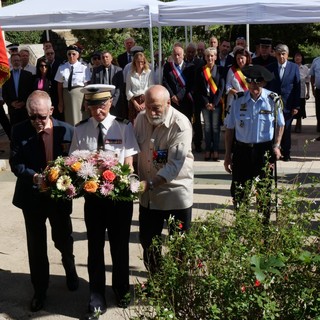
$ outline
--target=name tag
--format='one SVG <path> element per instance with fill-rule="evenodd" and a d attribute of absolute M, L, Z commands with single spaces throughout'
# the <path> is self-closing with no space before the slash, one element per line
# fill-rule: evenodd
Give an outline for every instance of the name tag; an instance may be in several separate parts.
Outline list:
<path fill-rule="evenodd" d="M 105 143 L 108 144 L 122 144 L 122 139 L 109 139 L 105 140 Z"/>
<path fill-rule="evenodd" d="M 268 110 L 260 110 L 259 114 L 272 114 L 272 111 Z"/>

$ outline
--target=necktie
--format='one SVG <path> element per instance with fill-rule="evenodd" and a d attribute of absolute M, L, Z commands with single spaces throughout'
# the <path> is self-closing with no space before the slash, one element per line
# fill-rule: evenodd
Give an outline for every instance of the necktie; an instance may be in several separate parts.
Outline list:
<path fill-rule="evenodd" d="M 19 90 L 18 92 L 19 86 L 19 70 L 15 69 L 13 71 L 13 77 L 15 89 L 16 97 L 20 96 L 19 95 Z"/>
<path fill-rule="evenodd" d="M 107 68 L 105 68 L 105 84 L 109 84 L 109 69 Z"/>
<path fill-rule="evenodd" d="M 72 65 L 71 68 L 70 74 L 68 80 L 68 91 L 71 91 L 72 89 L 72 81 L 73 71 L 74 67 Z"/>
<path fill-rule="evenodd" d="M 128 62 L 129 64 L 132 60 L 132 58 L 131 54 L 128 54 Z"/>
<path fill-rule="evenodd" d="M 99 131 L 98 135 L 97 146 L 97 150 L 104 150 L 104 145 L 103 130 L 102 131 L 103 126 L 102 123 L 99 123 L 98 126 Z"/>
<path fill-rule="evenodd" d="M 43 170 L 45 169 L 47 164 L 46 157 L 46 149 L 43 137 L 45 133 L 44 131 L 40 131 L 38 134 L 38 139 L 40 159 L 40 169 Z"/>
<path fill-rule="evenodd" d="M 281 81 L 282 79 L 284 74 L 284 70 L 285 70 L 284 66 L 281 66 L 280 68 L 279 75 Z"/>

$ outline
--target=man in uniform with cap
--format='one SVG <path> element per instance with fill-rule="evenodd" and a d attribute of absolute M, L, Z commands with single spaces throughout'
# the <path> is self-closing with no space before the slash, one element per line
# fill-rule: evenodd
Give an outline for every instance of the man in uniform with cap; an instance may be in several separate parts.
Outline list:
<path fill-rule="evenodd" d="M 277 61 L 277 59 L 271 55 L 272 45 L 272 39 L 268 38 L 261 38 L 260 41 L 260 51 L 259 49 L 260 54 L 259 56 L 252 59 L 252 64 L 257 65 L 265 66 L 269 65 L 269 64 Z"/>
<path fill-rule="evenodd" d="M 263 214 L 263 222 L 268 223 L 270 216 L 270 207 L 272 166 L 267 165 L 273 163 L 281 157 L 280 144 L 284 126 L 284 118 L 279 101 L 278 96 L 272 92 L 263 88 L 268 81 L 272 80 L 273 76 L 266 68 L 258 65 L 245 66 L 242 70 L 250 89 L 234 100 L 231 106 L 230 112 L 225 121 L 226 130 L 225 135 L 225 155 L 224 166 L 226 171 L 232 174 L 231 192 L 234 202 L 235 209 L 237 210 L 241 203 L 247 204 L 249 201 L 248 197 L 249 187 L 258 176 L 263 183 L 257 185 L 259 209 Z M 259 201 L 259 190 L 265 186 L 264 178 L 267 178 L 268 185 L 266 195 L 268 201 Z"/>
<path fill-rule="evenodd" d="M 283 111 L 285 119 L 285 127 L 281 143 L 282 155 L 282 161 L 291 161 L 290 153 L 291 149 L 291 128 L 293 117 L 297 114 L 300 107 L 300 95 L 301 85 L 299 68 L 297 64 L 288 60 L 289 48 L 284 44 L 278 44 L 275 49 L 277 61 L 267 66 L 267 69 L 274 74 L 274 79 L 267 84 L 266 88 L 280 95 L 283 103 Z"/>
<path fill-rule="evenodd" d="M 93 196 L 85 196 L 84 212 L 88 243 L 88 266 L 90 293 L 89 312 L 85 319 L 97 319 L 99 315 L 106 311 L 105 287 L 106 279 L 104 257 L 105 231 L 107 228 L 113 266 L 112 271 L 112 287 L 116 296 L 118 306 L 126 307 L 130 300 L 129 281 L 129 240 L 133 209 L 133 201 L 114 201 L 110 199 Z M 85 99 L 91 114 L 90 118 L 82 121 L 76 125 L 70 151 L 79 150 L 86 150 L 95 151 L 100 149 L 111 151 L 118 155 L 120 163 L 129 165 L 133 169 L 133 156 L 139 152 L 139 147 L 136 141 L 132 125 L 129 121 L 117 118 L 109 113 L 112 102 L 111 91 L 115 89 L 114 85 L 91 84 L 81 90 L 84 94 Z M 101 146 L 98 138 L 101 133 L 103 137 Z"/>
<path fill-rule="evenodd" d="M 72 125 L 74 125 L 83 119 L 87 115 L 81 115 L 81 110 L 83 99 L 83 95 L 80 90 L 90 81 L 90 71 L 87 65 L 84 64 L 79 61 L 79 55 L 81 50 L 76 45 L 67 46 L 67 54 L 68 60 L 65 64 L 60 65 L 55 76 L 54 80 L 58 82 L 58 96 L 59 98 L 58 109 L 60 113 L 64 113 L 64 120 Z"/>

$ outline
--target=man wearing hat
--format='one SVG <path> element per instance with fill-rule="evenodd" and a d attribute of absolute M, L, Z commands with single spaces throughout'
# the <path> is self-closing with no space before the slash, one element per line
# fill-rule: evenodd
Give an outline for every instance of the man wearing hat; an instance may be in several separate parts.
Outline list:
<path fill-rule="evenodd" d="M 97 52 L 93 52 L 90 59 L 91 69 L 90 67 L 91 71 L 91 72 L 96 68 L 100 66 L 101 66 L 102 62 L 101 61 L 101 53 L 96 51 Z"/>
<path fill-rule="evenodd" d="M 97 319 L 99 315 L 95 311 L 100 309 L 100 314 L 106 312 L 105 283 L 106 282 L 104 256 L 105 232 L 107 228 L 113 266 L 112 271 L 112 287 L 115 293 L 118 305 L 125 308 L 130 301 L 129 280 L 129 240 L 133 209 L 133 202 L 127 201 L 116 201 L 106 198 L 91 196 L 85 198 L 84 212 L 88 243 L 88 266 L 90 293 L 89 312 L 85 319 Z M 120 163 L 127 164 L 133 169 L 133 156 L 139 152 L 139 147 L 135 138 L 132 124 L 126 120 L 117 118 L 109 113 L 112 103 L 111 91 L 115 89 L 114 85 L 92 84 L 81 89 L 91 114 L 90 118 L 82 121 L 76 125 L 70 151 L 79 150 L 86 150 L 95 151 L 100 149 L 111 151 L 118 155 Z M 101 146 L 99 136 L 103 136 Z"/>
<path fill-rule="evenodd" d="M 239 209 L 240 205 L 249 203 L 248 194 L 250 188 L 244 186 L 251 184 L 258 176 L 262 182 L 255 187 L 259 190 L 263 189 L 266 185 L 263 180 L 269 177 L 266 195 L 270 197 L 271 189 L 272 166 L 267 166 L 281 157 L 280 144 L 284 126 L 284 118 L 279 101 L 278 96 L 272 92 L 263 88 L 267 82 L 272 81 L 273 75 L 265 68 L 258 65 L 249 66 L 245 66 L 242 70 L 249 88 L 242 96 L 235 98 L 231 106 L 230 113 L 225 120 L 226 131 L 225 134 L 225 155 L 224 166 L 226 171 L 232 174 L 231 194 L 233 198 L 235 209 Z M 260 210 L 263 214 L 263 222 L 268 223 L 270 216 L 270 198 L 266 203 L 265 198 L 260 201 L 258 192 L 257 200 L 260 205 Z"/>
<path fill-rule="evenodd" d="M 281 96 L 284 108 L 283 111 L 285 119 L 285 126 L 283 136 L 281 143 L 282 153 L 282 161 L 291 161 L 290 153 L 291 149 L 291 127 L 294 115 L 297 114 L 300 107 L 300 91 L 301 85 L 299 68 L 297 64 L 288 60 L 289 48 L 284 44 L 278 44 L 275 49 L 277 62 L 275 62 L 267 66 L 268 70 L 274 74 L 274 77 L 272 81 L 268 83 L 267 88 Z"/>
<path fill-rule="evenodd" d="M 19 44 L 15 43 L 13 43 L 6 46 L 6 48 L 7 48 L 10 55 L 14 53 L 18 53 L 19 48 Z"/>
<path fill-rule="evenodd" d="M 64 113 L 64 117 L 65 121 L 73 125 L 81 121 L 83 117 L 88 117 L 81 114 L 81 110 L 83 99 L 83 95 L 80 90 L 90 81 L 90 71 L 87 65 L 80 62 L 79 59 L 79 54 L 81 50 L 76 45 L 67 46 L 67 56 L 68 60 L 65 64 L 60 65 L 55 76 L 54 80 L 58 82 L 58 96 L 59 98 L 58 109 L 60 113 Z"/>
<path fill-rule="evenodd" d="M 272 45 L 272 39 L 268 38 L 260 38 L 260 51 L 259 49 L 260 54 L 259 56 L 252 59 L 252 63 L 258 65 L 266 66 L 271 63 L 275 62 L 278 60 L 273 56 L 271 55 Z"/>

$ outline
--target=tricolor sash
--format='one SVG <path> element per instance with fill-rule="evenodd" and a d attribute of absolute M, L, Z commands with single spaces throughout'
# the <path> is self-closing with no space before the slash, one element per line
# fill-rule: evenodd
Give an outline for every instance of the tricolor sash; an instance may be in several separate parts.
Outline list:
<path fill-rule="evenodd" d="M 186 82 L 181 70 L 178 68 L 176 66 L 173 62 L 170 62 L 170 65 L 172 69 L 172 71 L 181 88 L 185 88 L 186 84 Z M 193 103 L 193 98 L 190 92 L 188 94 L 187 92 L 187 96 Z"/>
<path fill-rule="evenodd" d="M 211 74 L 210 68 L 208 66 L 204 66 L 203 68 L 203 72 L 206 80 L 207 81 L 211 91 L 215 95 L 218 89 L 217 86 L 214 81 Z"/>
<path fill-rule="evenodd" d="M 243 91 L 247 91 L 248 89 L 248 85 L 242 72 L 240 69 L 241 68 L 237 68 L 233 66 L 232 65 L 231 69 L 233 72 L 235 77 L 239 83 L 243 90 Z"/>

